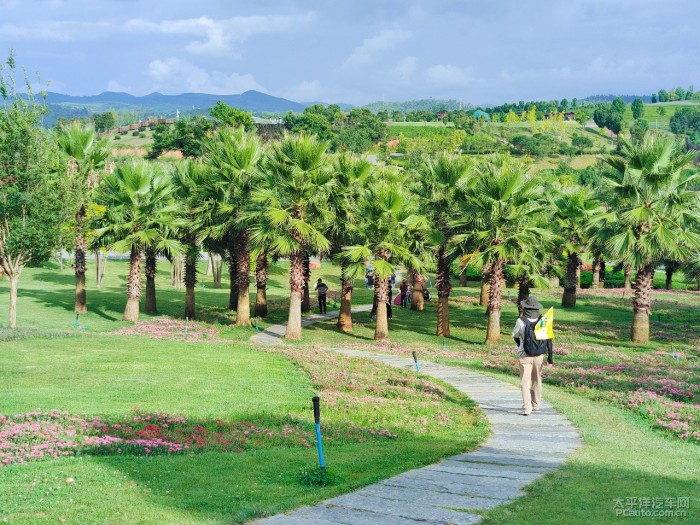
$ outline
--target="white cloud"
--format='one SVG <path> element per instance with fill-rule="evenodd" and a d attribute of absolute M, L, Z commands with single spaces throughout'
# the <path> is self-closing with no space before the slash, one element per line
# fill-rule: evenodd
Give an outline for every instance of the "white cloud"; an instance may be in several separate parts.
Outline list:
<path fill-rule="evenodd" d="M 131 86 L 127 86 L 123 85 L 116 80 L 110 79 L 107 86 L 107 91 L 114 92 L 120 92 L 133 93 L 133 90 Z"/>
<path fill-rule="evenodd" d="M 232 42 L 242 42 L 255 35 L 283 33 L 298 28 L 315 20 L 316 16 L 312 11 L 302 15 L 276 15 L 239 17 L 217 20 L 205 16 L 194 18 L 156 22 L 140 19 L 133 19 L 126 22 L 123 27 L 128 31 L 158 33 L 166 35 L 183 35 L 203 38 L 190 41 L 185 48 L 192 53 L 211 54 L 218 54 L 229 52 Z"/>
<path fill-rule="evenodd" d="M 452 65 L 436 65 L 427 69 L 425 75 L 426 81 L 431 84 L 442 87 L 461 87 L 466 86 L 472 83 L 476 80 L 472 72 L 472 68 L 462 68 Z"/>
<path fill-rule="evenodd" d="M 317 79 L 312 81 L 304 81 L 284 91 L 281 96 L 290 100 L 301 102 L 311 102 L 321 100 L 324 93 L 321 84 Z"/>
<path fill-rule="evenodd" d="M 417 68 L 418 62 L 417 58 L 412 56 L 407 56 L 402 59 L 393 70 L 394 75 L 395 74 L 399 81 L 404 82 L 408 82 Z"/>
<path fill-rule="evenodd" d="M 164 60 L 153 60 L 148 67 L 148 75 L 153 82 L 153 90 L 169 93 L 180 93 L 184 91 L 217 94 L 239 94 L 248 90 L 267 91 L 263 86 L 259 85 L 251 74 L 239 74 L 235 73 L 229 74 L 217 71 L 209 72 L 187 61 L 176 58 L 169 58 Z"/>
<path fill-rule="evenodd" d="M 378 35 L 365 39 L 361 45 L 355 49 L 351 55 L 342 66 L 346 67 L 371 63 L 375 61 L 378 55 L 387 50 L 392 48 L 398 44 L 405 41 L 411 36 L 410 32 L 403 30 L 390 29 L 386 30 L 382 30 Z"/>
<path fill-rule="evenodd" d="M 106 33 L 111 27 L 108 23 L 96 21 L 85 22 L 63 21 L 43 21 L 24 26 L 13 24 L 5 24 L 0 27 L 0 39 L 8 40 L 49 41 L 67 42 Z"/>

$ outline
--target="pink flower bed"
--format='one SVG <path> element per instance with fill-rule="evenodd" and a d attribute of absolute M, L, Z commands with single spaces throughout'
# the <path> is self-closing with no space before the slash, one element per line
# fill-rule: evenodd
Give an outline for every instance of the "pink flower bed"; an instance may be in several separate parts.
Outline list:
<path fill-rule="evenodd" d="M 700 390 L 700 359 L 689 357 L 682 352 L 626 353 L 604 347 L 571 343 L 560 343 L 555 346 L 555 353 L 563 357 L 555 360 L 555 367 L 543 369 L 544 382 L 573 390 L 590 398 L 610 403 L 640 415 L 653 427 L 668 433 L 680 439 L 700 444 Z M 514 374 L 519 374 L 513 346 L 502 346 L 494 349 L 491 356 L 482 362 L 483 366 Z"/>
<path fill-rule="evenodd" d="M 126 335 L 147 337 L 155 339 L 159 339 L 195 341 L 212 340 L 217 339 L 219 335 L 216 328 L 191 321 L 187 322 L 182 320 L 173 319 L 165 317 L 160 317 L 153 320 L 138 322 L 131 326 L 126 327 L 114 332 L 115 335 Z"/>
<path fill-rule="evenodd" d="M 219 419 L 202 421 L 161 413 L 148 413 L 136 409 L 127 417 L 116 419 L 81 417 L 57 410 L 31 412 L 0 417 L 0 466 L 78 454 L 95 455 L 152 455 L 190 453 L 210 450 L 239 453 L 270 447 L 312 447 L 315 442 L 314 426 L 308 410 L 299 415 L 291 414 L 285 417 L 270 417 L 254 421 L 240 421 Z M 456 431 L 475 424 L 479 417 L 475 409 L 448 402 L 449 394 L 441 387 L 415 375 L 380 367 L 365 360 L 346 358 L 322 351 L 286 348 L 269 351 L 282 352 L 296 362 L 309 376 L 317 389 L 327 416 L 323 424 L 324 439 L 330 447 L 339 442 L 362 443 L 400 439 L 403 433 L 428 433 L 437 428 L 451 428 Z"/>

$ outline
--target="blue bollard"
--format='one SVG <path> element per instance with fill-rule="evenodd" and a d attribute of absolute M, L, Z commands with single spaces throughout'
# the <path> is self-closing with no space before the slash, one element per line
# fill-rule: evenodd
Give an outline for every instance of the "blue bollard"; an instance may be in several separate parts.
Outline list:
<path fill-rule="evenodd" d="M 417 372 L 420 372 L 420 367 L 418 362 L 417 357 L 416 351 L 412 351 L 412 355 L 414 360 L 415 366 Z"/>
<path fill-rule="evenodd" d="M 325 463 L 323 451 L 322 440 L 320 425 L 320 400 L 318 396 L 314 396 L 312 399 L 314 415 L 316 436 L 318 453 L 319 457 L 319 463 L 321 470 L 325 471 Z"/>

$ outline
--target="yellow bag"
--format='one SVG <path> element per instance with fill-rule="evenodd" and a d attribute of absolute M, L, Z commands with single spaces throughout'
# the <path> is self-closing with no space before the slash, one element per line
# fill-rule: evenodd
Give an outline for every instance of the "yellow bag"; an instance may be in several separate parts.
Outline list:
<path fill-rule="evenodd" d="M 553 307 L 550 308 L 542 317 L 538 322 L 534 330 L 535 338 L 538 340 L 554 339 L 553 326 L 554 314 Z"/>

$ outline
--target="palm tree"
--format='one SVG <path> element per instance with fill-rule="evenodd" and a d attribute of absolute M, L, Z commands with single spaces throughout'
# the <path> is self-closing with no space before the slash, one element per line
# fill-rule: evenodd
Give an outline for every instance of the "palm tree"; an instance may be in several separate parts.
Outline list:
<path fill-rule="evenodd" d="M 651 312 L 654 270 L 662 260 L 686 260 L 700 248 L 700 207 L 697 186 L 700 174 L 687 172 L 683 169 L 693 160 L 693 153 L 685 153 L 683 142 L 650 131 L 638 143 L 620 142 L 621 153 L 604 159 L 617 173 L 606 175 L 606 182 L 610 191 L 618 197 L 619 207 L 602 218 L 615 225 L 616 233 L 608 240 L 608 247 L 624 264 L 638 269 L 633 288 L 633 305 L 634 315 L 631 328 L 631 342 L 646 343 L 649 339 L 649 316 Z"/>
<path fill-rule="evenodd" d="M 359 233 L 357 228 L 359 219 L 357 208 L 359 197 L 366 184 L 371 173 L 371 165 L 365 160 L 350 154 L 341 154 L 335 160 L 332 167 L 333 184 L 329 185 L 328 204 L 330 222 L 324 228 L 331 243 L 331 255 L 336 256 L 340 262 L 341 300 L 340 309 L 336 325 L 342 332 L 352 332 L 352 278 L 348 273 L 347 262 L 340 256 L 343 246 L 352 245 L 357 242 Z"/>
<path fill-rule="evenodd" d="M 263 157 L 263 148 L 257 136 L 247 132 L 242 128 L 222 128 L 213 136 L 205 141 L 206 156 L 205 161 L 212 169 L 215 179 L 212 184 L 216 199 L 212 201 L 215 206 L 213 214 L 216 220 L 211 229 L 213 236 L 220 238 L 228 234 L 234 242 L 236 273 L 237 273 L 237 310 L 236 326 L 246 326 L 250 324 L 250 255 L 249 230 L 250 224 L 243 220 L 243 208 L 250 204 L 252 190 L 262 178 L 258 167 Z"/>
<path fill-rule="evenodd" d="M 453 219 L 458 210 L 457 203 L 461 194 L 460 186 L 465 185 L 469 164 L 463 157 L 444 153 L 434 157 L 428 157 L 419 168 L 413 190 L 418 198 L 419 208 L 426 217 L 432 230 L 431 238 L 434 243 L 437 267 L 436 283 L 438 299 L 436 336 L 450 336 L 449 315 L 449 296 L 452 288 L 450 279 L 452 262 L 454 255 L 453 247 L 449 244 L 454 233 Z"/>
<path fill-rule="evenodd" d="M 695 253 L 683 264 L 682 269 L 685 275 L 687 280 L 695 283 L 696 289 L 698 291 L 700 291 L 700 252 Z"/>
<path fill-rule="evenodd" d="M 410 200 L 410 196 L 404 189 L 404 181 L 391 172 L 374 170 L 369 182 L 357 201 L 358 217 L 358 229 L 363 243 L 344 247 L 342 255 L 350 275 L 356 274 L 363 269 L 363 261 L 372 260 L 375 275 L 374 302 L 376 308 L 375 341 L 389 341 L 387 305 L 391 299 L 389 292 L 389 277 L 394 273 L 396 264 L 404 264 L 412 268 L 421 269 L 421 260 L 407 249 L 406 224 L 412 221 L 413 205 Z"/>
<path fill-rule="evenodd" d="M 559 235 L 562 241 L 559 248 L 567 259 L 564 291 L 562 297 L 562 307 L 574 307 L 576 303 L 576 295 L 578 284 L 578 274 L 582 260 L 580 254 L 587 249 L 588 242 L 587 229 L 594 215 L 602 211 L 599 201 L 586 188 L 576 186 L 564 188 L 556 188 L 551 199 L 551 203 Z"/>
<path fill-rule="evenodd" d="M 91 125 L 84 125 L 78 122 L 74 122 L 69 125 L 60 127 L 57 133 L 57 142 L 61 151 L 69 160 L 68 165 L 69 175 L 73 183 L 73 196 L 77 201 L 77 210 L 75 214 L 75 259 L 74 268 L 76 281 L 74 311 L 78 314 L 87 313 L 87 304 L 85 279 L 86 267 L 86 249 L 85 228 L 86 206 L 91 192 L 99 180 L 98 171 L 102 169 L 109 154 L 105 139 L 100 140 Z"/>
<path fill-rule="evenodd" d="M 172 176 L 173 184 L 175 188 L 175 197 L 181 208 L 180 212 L 187 220 L 186 225 L 178 229 L 176 235 L 185 248 L 184 282 L 186 287 L 184 318 L 189 319 L 196 319 L 196 306 L 195 291 L 197 279 L 197 263 L 200 257 L 200 247 L 206 239 L 206 230 L 203 224 L 203 216 L 200 212 L 201 201 L 207 196 L 206 188 L 211 182 L 211 173 L 207 166 L 198 160 L 187 159 L 177 166 Z"/>
<path fill-rule="evenodd" d="M 326 166 L 326 155 L 327 143 L 318 140 L 315 136 L 286 134 L 281 141 L 273 145 L 269 157 L 264 164 L 264 178 L 251 194 L 251 204 L 241 218 L 250 226 L 250 240 L 253 247 L 269 247 L 272 254 L 290 259 L 290 302 L 287 328 L 284 336 L 288 339 L 301 339 L 301 304 L 303 295 L 304 279 L 303 261 L 305 252 L 327 252 L 330 248 L 330 243 L 312 220 L 328 204 L 324 194 L 331 179 Z"/>
<path fill-rule="evenodd" d="M 174 187 L 169 176 L 155 164 L 139 161 L 119 166 L 113 174 L 107 174 L 99 184 L 95 198 L 96 202 L 106 208 L 104 214 L 99 220 L 103 225 L 94 231 L 96 237 L 106 237 L 110 242 L 110 248 L 120 252 L 130 252 L 129 274 L 127 284 L 127 302 L 122 320 L 134 322 L 138 320 L 141 291 L 141 265 L 142 253 L 147 249 L 152 247 L 164 253 L 175 254 L 182 253 L 183 248 L 180 242 L 173 238 L 172 233 L 180 227 L 186 226 L 187 221 L 178 215 L 179 206 L 173 202 Z"/>
<path fill-rule="evenodd" d="M 268 311 L 266 290 L 267 284 L 267 273 L 269 268 L 268 251 L 264 248 L 256 254 L 255 276 L 256 286 L 256 298 L 254 310 L 254 315 L 257 317 L 263 318 L 267 317 Z"/>
<path fill-rule="evenodd" d="M 464 232 L 455 236 L 455 240 L 477 246 L 479 251 L 478 256 L 483 266 L 489 266 L 489 293 L 486 344 L 497 344 L 500 340 L 501 291 L 505 264 L 517 261 L 526 252 L 536 253 L 544 251 L 553 238 L 552 232 L 537 226 L 536 218 L 546 209 L 539 198 L 538 181 L 528 178 L 525 164 L 506 155 L 501 154 L 485 157 L 476 166 L 476 180 L 466 189 L 463 204 L 463 215 L 455 221 L 455 226 Z"/>

